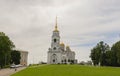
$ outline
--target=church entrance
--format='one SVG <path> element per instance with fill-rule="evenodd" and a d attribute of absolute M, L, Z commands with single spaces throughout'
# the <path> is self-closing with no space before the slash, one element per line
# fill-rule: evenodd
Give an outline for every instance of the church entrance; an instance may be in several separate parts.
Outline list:
<path fill-rule="evenodd" d="M 52 62 L 53 64 L 57 64 L 57 56 L 58 55 L 54 54 L 52 56 Z"/>

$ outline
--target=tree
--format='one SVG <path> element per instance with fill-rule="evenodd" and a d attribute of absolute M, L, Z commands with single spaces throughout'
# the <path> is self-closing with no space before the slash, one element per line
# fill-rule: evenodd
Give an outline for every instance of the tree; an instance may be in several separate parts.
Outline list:
<path fill-rule="evenodd" d="M 8 65 L 9 65 L 11 56 L 11 52 L 14 47 L 15 47 L 13 43 L 9 38 L 9 37 L 4 34 L 6 33 L 0 32 L 0 67 L 3 68 L 3 66 Z"/>
<path fill-rule="evenodd" d="M 111 50 L 114 54 L 114 58 L 115 57 L 117 58 L 113 61 L 115 61 L 115 65 L 120 66 L 120 41 L 116 42 L 112 47 Z"/>
<path fill-rule="evenodd" d="M 108 51 L 107 51 L 105 55 L 107 56 L 105 58 L 106 62 L 106 66 L 117 66 L 116 59 L 116 57 L 114 51 L 110 51 L 112 50 Z"/>
<path fill-rule="evenodd" d="M 21 60 L 20 52 L 15 50 L 14 49 L 11 53 L 11 63 L 13 63 L 17 65 L 18 64 L 20 64 L 20 58 Z"/>
<path fill-rule="evenodd" d="M 91 54 L 90 57 L 94 65 L 96 65 L 101 64 L 99 65 L 104 66 L 106 64 L 105 55 L 106 51 L 109 51 L 110 50 L 109 45 L 108 45 L 102 41 L 100 42 L 91 50 Z"/>
<path fill-rule="evenodd" d="M 90 56 L 93 63 L 93 65 L 98 65 L 99 64 L 100 54 L 100 50 L 99 52 L 98 47 L 94 47 L 91 51 L 91 55 Z"/>

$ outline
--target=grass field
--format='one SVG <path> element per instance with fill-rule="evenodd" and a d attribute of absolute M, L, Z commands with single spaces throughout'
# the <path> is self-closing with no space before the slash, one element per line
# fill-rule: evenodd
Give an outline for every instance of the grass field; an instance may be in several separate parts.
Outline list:
<path fill-rule="evenodd" d="M 73 65 L 42 65 L 44 66 L 40 65 L 42 66 L 36 66 L 28 67 L 28 68 L 17 73 L 11 76 L 120 76 L 120 68 L 116 67 L 97 67 L 87 66 Z"/>

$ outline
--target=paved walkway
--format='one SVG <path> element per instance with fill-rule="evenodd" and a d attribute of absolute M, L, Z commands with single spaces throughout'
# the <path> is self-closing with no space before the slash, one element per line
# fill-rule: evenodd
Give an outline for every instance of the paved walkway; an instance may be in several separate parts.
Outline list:
<path fill-rule="evenodd" d="M 21 67 L 16 69 L 18 70 L 16 72 L 15 69 L 11 69 L 9 68 L 0 70 L 0 76 L 9 76 L 17 72 L 26 68 L 27 67 Z"/>

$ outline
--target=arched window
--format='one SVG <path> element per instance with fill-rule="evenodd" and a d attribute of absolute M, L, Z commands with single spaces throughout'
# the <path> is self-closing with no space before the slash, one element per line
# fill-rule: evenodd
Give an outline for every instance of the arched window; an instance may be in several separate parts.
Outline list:
<path fill-rule="evenodd" d="M 57 39 L 54 39 L 54 42 L 57 42 Z"/>
<path fill-rule="evenodd" d="M 56 50 L 56 47 L 52 48 L 55 50 Z"/>
<path fill-rule="evenodd" d="M 52 61 L 55 62 L 55 59 Z"/>

